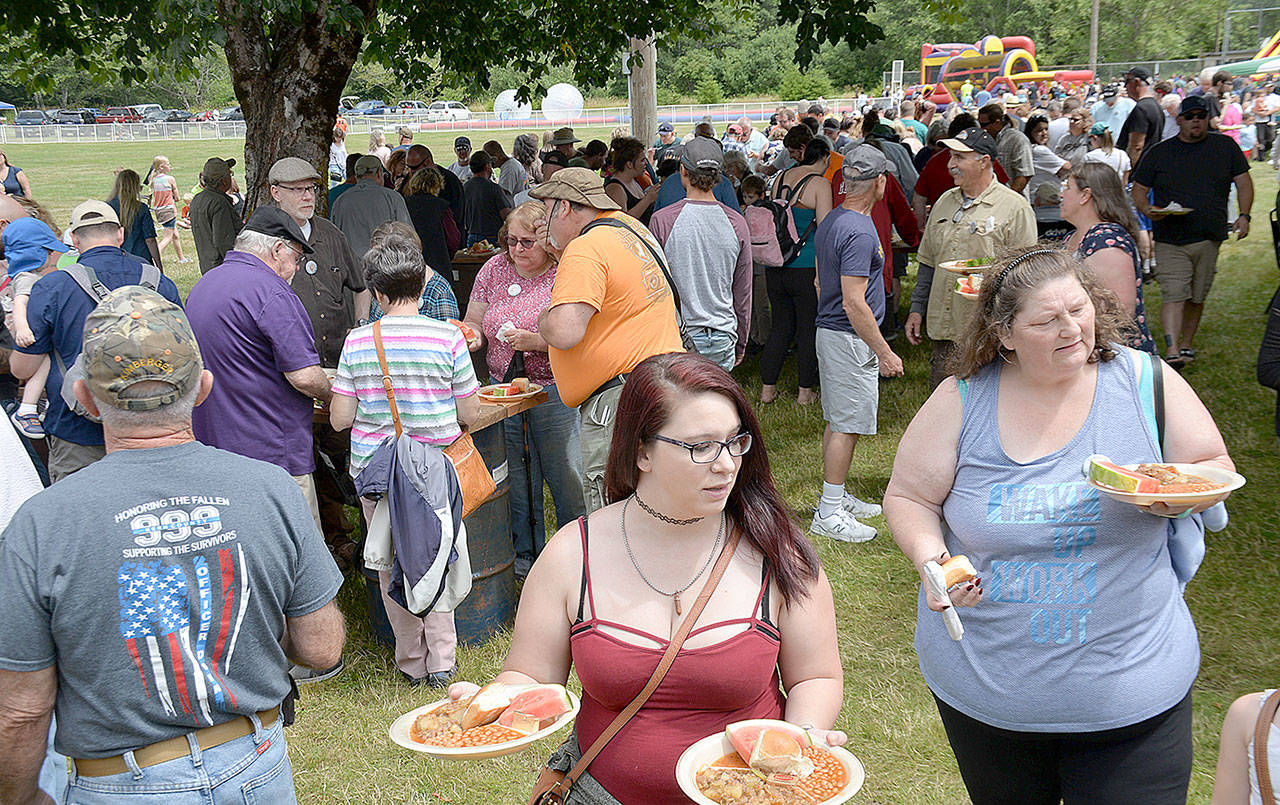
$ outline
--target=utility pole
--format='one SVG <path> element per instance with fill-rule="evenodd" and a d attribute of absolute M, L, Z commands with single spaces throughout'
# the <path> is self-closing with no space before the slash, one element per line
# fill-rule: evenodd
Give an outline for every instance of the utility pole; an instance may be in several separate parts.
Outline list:
<path fill-rule="evenodd" d="M 656 67 L 656 46 L 653 35 L 643 38 L 632 38 L 628 55 L 629 67 L 628 87 L 631 124 L 631 134 L 647 146 L 655 140 L 657 132 Z"/>
<path fill-rule="evenodd" d="M 1100 0 L 1092 0 L 1090 27 L 1089 62 L 1089 68 L 1095 75 L 1095 80 L 1097 77 L 1098 61 L 1098 43 Z"/>

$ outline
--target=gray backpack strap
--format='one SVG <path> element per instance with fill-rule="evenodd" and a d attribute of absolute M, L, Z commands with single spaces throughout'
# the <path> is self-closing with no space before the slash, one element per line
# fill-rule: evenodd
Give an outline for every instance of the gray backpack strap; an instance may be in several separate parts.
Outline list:
<path fill-rule="evenodd" d="M 95 304 L 101 301 L 111 291 L 97 277 L 93 269 L 85 264 L 75 263 L 61 269 L 71 276 L 79 287 L 94 300 Z"/>
<path fill-rule="evenodd" d="M 144 263 L 142 267 L 142 272 L 139 284 L 142 286 L 154 291 L 158 291 L 158 287 L 162 274 L 161 270 L 157 267 L 148 263 Z"/>

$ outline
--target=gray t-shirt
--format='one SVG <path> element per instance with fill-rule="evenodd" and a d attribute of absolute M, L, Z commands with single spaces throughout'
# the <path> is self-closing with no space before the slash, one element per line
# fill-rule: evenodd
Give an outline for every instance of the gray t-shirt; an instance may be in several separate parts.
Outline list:
<path fill-rule="evenodd" d="M 730 333 L 744 349 L 749 328 L 752 286 L 751 237 L 743 215 L 718 202 L 691 201 L 685 198 L 654 213 L 648 227 L 661 244 L 681 298 L 681 315 L 686 327 L 703 327 Z"/>
<path fill-rule="evenodd" d="M 56 751 L 75 758 L 108 757 L 280 704 L 290 689 L 282 645 L 286 617 L 309 615 L 333 599 L 343 581 L 295 482 L 279 467 L 193 442 L 169 447 L 117 451 L 25 502 L 0 538 L 0 609 L 6 621 L 0 632 L 0 669 L 27 672 L 58 666 Z"/>

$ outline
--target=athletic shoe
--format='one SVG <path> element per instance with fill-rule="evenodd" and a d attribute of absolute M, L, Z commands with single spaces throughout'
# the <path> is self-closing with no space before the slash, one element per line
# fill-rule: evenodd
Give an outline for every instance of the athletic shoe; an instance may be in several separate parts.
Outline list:
<path fill-rule="evenodd" d="M 422 677 L 413 677 L 402 671 L 400 672 L 411 687 L 417 687 L 425 685 L 431 688 L 442 689 L 447 688 L 456 677 L 457 665 L 445 671 L 432 672 Z"/>
<path fill-rule="evenodd" d="M 864 501 L 857 498 L 846 491 L 843 497 L 841 505 L 843 509 L 858 518 L 866 518 L 878 516 L 882 514 L 882 507 L 878 504 Z"/>
<path fill-rule="evenodd" d="M 845 542 L 858 543 L 870 541 L 876 537 L 877 531 L 874 527 L 860 522 L 850 513 L 843 509 L 839 509 L 829 517 L 822 517 L 816 510 L 810 526 L 809 532 Z"/>
<path fill-rule="evenodd" d="M 40 418 L 37 414 L 31 413 L 19 413 L 15 411 L 11 417 L 12 422 L 19 433 L 30 439 L 44 439 L 46 435 Z"/>
<path fill-rule="evenodd" d="M 344 660 L 340 658 L 337 664 L 327 669 L 313 669 L 297 665 L 290 665 L 289 674 L 297 685 L 301 686 L 327 680 L 340 674 L 345 668 Z"/>

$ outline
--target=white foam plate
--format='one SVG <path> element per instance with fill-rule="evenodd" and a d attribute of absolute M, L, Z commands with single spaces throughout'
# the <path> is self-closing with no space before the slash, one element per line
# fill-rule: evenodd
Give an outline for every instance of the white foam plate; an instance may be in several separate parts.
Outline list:
<path fill-rule="evenodd" d="M 1217 499 L 1243 486 L 1247 480 L 1241 475 L 1231 471 L 1214 467 L 1183 463 L 1151 462 L 1175 467 L 1180 472 L 1201 477 L 1211 482 L 1227 484 L 1224 488 L 1200 492 L 1174 493 L 1141 493 L 1116 490 L 1091 480 L 1086 481 L 1092 486 L 1116 500 L 1140 506 L 1148 506 L 1156 502 L 1162 502 L 1170 506 L 1192 506 Z M 1136 470 L 1138 463 L 1119 465 L 1128 470 Z"/>
<path fill-rule="evenodd" d="M 551 725 L 531 734 L 508 742 L 472 747 L 447 747 L 421 743 L 410 738 L 409 729 L 417 717 L 449 702 L 447 697 L 416 708 L 398 717 L 389 727 L 389 736 L 393 742 L 407 749 L 433 757 L 444 759 L 475 760 L 504 756 L 521 750 L 533 743 L 557 732 L 572 722 L 577 715 L 580 705 L 579 697 L 571 691 L 567 691 L 572 706 L 571 710 L 560 717 Z"/>
<path fill-rule="evenodd" d="M 682 791 L 698 805 L 718 805 L 714 801 L 700 793 L 696 784 L 696 775 L 698 771 L 718 759 L 736 750 L 722 732 L 699 740 L 683 752 L 676 764 L 676 777 Z M 857 757 L 842 747 L 823 747 L 837 757 L 844 765 L 848 779 L 846 786 L 833 797 L 823 801 L 820 805 L 835 805 L 846 802 L 859 791 L 865 780 L 865 770 Z"/>

